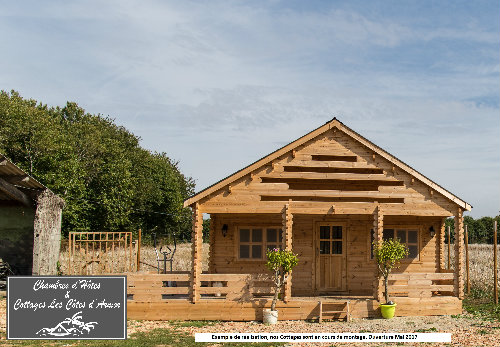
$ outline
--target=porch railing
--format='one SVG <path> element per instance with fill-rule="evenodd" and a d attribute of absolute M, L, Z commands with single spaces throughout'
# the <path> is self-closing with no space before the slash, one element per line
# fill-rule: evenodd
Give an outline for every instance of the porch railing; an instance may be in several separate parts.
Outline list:
<path fill-rule="evenodd" d="M 272 295 L 271 279 L 269 275 L 257 274 L 201 274 L 201 287 L 198 288 L 202 299 L 217 300 L 246 301 L 265 296 Z M 159 301 L 178 299 L 188 299 L 190 290 L 190 273 L 186 272 L 175 272 L 168 274 L 127 274 L 127 292 L 129 300 L 154 302 Z"/>
<path fill-rule="evenodd" d="M 419 297 L 424 298 L 436 296 L 453 296 L 454 287 L 453 283 L 454 279 L 454 273 L 402 273 L 400 274 L 391 274 L 389 277 L 389 295 L 392 297 L 408 297 L 415 298 Z"/>

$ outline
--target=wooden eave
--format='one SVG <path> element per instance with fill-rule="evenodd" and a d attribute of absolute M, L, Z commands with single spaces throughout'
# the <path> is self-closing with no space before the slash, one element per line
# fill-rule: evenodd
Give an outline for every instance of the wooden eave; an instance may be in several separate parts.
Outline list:
<path fill-rule="evenodd" d="M 213 193 L 229 185 L 237 180 L 270 163 L 285 154 L 304 144 L 331 129 L 336 128 L 374 152 L 377 155 L 385 159 L 438 193 L 439 193 L 463 209 L 469 211 L 471 210 L 472 206 L 459 198 L 397 158 L 376 145 L 348 127 L 335 118 L 334 119 L 292 142 L 253 163 L 203 190 L 184 201 L 184 207 L 190 206 Z"/>
<path fill-rule="evenodd" d="M 34 206 L 37 194 L 42 191 L 47 189 L 44 185 L 25 173 L 24 171 L 14 164 L 0 153 L 0 200 L 15 201 L 25 206 L 31 207 Z"/>

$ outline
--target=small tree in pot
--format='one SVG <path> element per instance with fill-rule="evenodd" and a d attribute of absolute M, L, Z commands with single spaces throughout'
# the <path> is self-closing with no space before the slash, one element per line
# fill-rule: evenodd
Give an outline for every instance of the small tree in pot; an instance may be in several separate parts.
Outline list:
<path fill-rule="evenodd" d="M 274 294 L 270 310 L 265 308 L 264 313 L 264 323 L 275 324 L 277 320 L 278 314 L 276 307 L 278 297 L 283 287 L 286 282 L 291 271 L 297 264 L 298 260 L 297 256 L 290 251 L 282 250 L 275 248 L 266 252 L 267 260 L 266 266 L 273 272 Z"/>
<path fill-rule="evenodd" d="M 380 304 L 383 318 L 393 318 L 396 304 L 389 301 L 388 286 L 388 278 L 393 268 L 399 267 L 400 260 L 408 256 L 408 249 L 406 245 L 401 243 L 396 239 L 388 239 L 378 243 L 374 241 L 374 254 L 378 267 L 380 275 L 384 277 L 385 295 L 385 304 Z"/>

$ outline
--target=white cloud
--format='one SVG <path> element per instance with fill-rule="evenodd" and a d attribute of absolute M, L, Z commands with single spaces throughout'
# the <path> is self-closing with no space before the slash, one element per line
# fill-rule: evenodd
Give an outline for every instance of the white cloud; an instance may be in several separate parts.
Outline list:
<path fill-rule="evenodd" d="M 1 15 L 0 30 L 9 34 L 0 36 L 0 45 L 6 49 L 0 57 L 0 88 L 17 89 L 24 95 L 55 105 L 74 100 L 91 112 L 110 115 L 142 137 L 144 145 L 181 160 L 181 168 L 199 180 L 199 188 L 208 185 L 336 116 L 354 129 L 443 185 L 478 207 L 479 214 L 494 214 L 499 200 L 484 190 L 484 181 L 498 188 L 499 126 L 498 118 L 499 30 L 483 19 L 484 12 L 466 14 L 467 21 L 451 12 L 448 22 L 432 21 L 432 11 L 420 14 L 425 20 L 369 12 L 364 6 L 347 8 L 340 3 L 320 11 L 314 8 L 295 10 L 285 2 L 243 3 L 239 2 L 87 1 L 4 5 Z"/>

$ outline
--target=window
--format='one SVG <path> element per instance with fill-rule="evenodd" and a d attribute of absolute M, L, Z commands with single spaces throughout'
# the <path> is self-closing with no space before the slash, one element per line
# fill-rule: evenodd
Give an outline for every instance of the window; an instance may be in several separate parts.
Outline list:
<path fill-rule="evenodd" d="M 257 228 L 247 227 L 239 228 L 239 242 L 238 259 L 246 259 L 261 260 L 265 258 L 266 250 L 277 248 L 281 249 L 282 241 L 282 230 L 277 227 L 261 227 Z"/>
<path fill-rule="evenodd" d="M 334 226 L 324 225 L 326 226 L 320 225 L 320 254 L 342 254 L 342 226 Z"/>
<path fill-rule="evenodd" d="M 383 239 L 399 239 L 400 243 L 404 244 L 408 247 L 409 253 L 406 259 L 413 260 L 419 260 L 419 245 L 418 238 L 419 232 L 417 228 L 401 228 L 397 227 L 395 228 L 388 228 L 383 230 Z M 373 260 L 373 243 L 375 239 L 375 233 L 373 229 L 370 231 L 371 236 L 370 241 L 371 253 L 370 255 Z"/>

